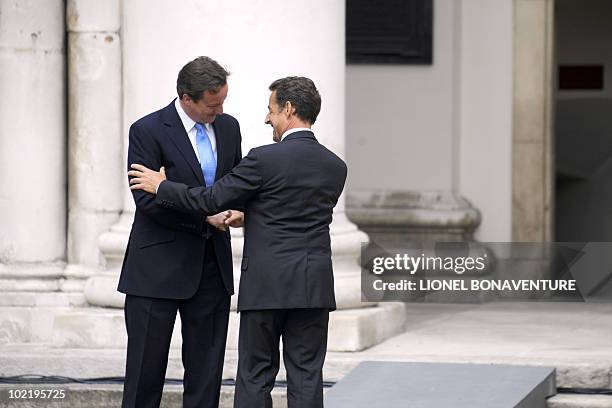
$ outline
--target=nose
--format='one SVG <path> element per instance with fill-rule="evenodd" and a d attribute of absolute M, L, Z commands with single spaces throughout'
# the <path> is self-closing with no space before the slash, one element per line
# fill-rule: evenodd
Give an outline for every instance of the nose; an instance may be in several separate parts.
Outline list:
<path fill-rule="evenodd" d="M 265 124 L 270 124 L 269 114 L 267 114 L 265 118 Z"/>
<path fill-rule="evenodd" d="M 219 115 L 223 113 L 223 105 L 219 106 L 216 110 L 216 115 Z"/>

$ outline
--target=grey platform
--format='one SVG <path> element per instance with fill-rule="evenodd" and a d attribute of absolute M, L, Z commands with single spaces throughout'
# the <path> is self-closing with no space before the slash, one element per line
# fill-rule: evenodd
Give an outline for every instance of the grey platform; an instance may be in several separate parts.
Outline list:
<path fill-rule="evenodd" d="M 366 361 L 360 364 L 325 394 L 325 408 L 504 408 L 546 408 L 546 398 L 556 394 L 555 375 L 555 368 L 503 365 L 427 363 L 385 362 Z"/>

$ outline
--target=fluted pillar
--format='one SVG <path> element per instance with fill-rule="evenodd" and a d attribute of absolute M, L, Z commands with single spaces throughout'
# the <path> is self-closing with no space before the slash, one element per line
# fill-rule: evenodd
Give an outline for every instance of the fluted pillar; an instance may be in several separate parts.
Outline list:
<path fill-rule="evenodd" d="M 230 92 L 225 110 L 239 119 L 243 130 L 243 149 L 245 154 L 250 147 L 272 142 L 270 127 L 263 124 L 269 92 L 267 88 L 274 79 L 289 75 L 303 75 L 311 77 L 319 88 L 323 97 L 323 111 L 313 129 L 320 141 L 340 156 L 344 158 L 344 2 L 302 1 L 299 7 L 278 1 L 266 5 L 265 12 L 256 4 L 240 2 L 208 3 L 187 2 L 150 8 L 148 2 L 139 0 L 124 3 L 124 121 L 123 132 L 126 136 L 129 124 L 143 115 L 164 106 L 174 97 L 174 87 L 177 73 L 181 66 L 198 55 L 209 55 L 228 67 L 232 74 L 229 79 Z M 339 308 L 361 307 L 358 258 L 361 242 L 367 241 L 367 237 L 348 221 L 344 213 L 344 200 L 342 197 L 336 209 L 332 226 L 332 245 L 337 286 L 337 301 Z M 100 246 L 108 262 L 107 273 L 88 280 L 86 295 L 90 303 L 105 306 L 122 307 L 122 299 L 114 291 L 133 216 L 133 205 L 131 196 L 126 188 L 124 196 L 123 212 L 120 221 L 100 237 Z M 320 20 L 316 33 L 289 38 L 278 37 L 273 21 L 291 21 L 308 31 L 308 23 L 303 14 L 314 16 Z M 268 43 L 260 39 L 277 37 L 279 49 L 290 47 L 295 50 L 284 58 L 271 60 L 264 65 L 272 68 L 264 70 L 254 69 L 253 62 L 268 52 Z M 240 259 L 242 247 L 241 233 L 233 232 L 234 260 Z M 153 67 L 148 56 L 156 55 L 159 49 L 164 49 L 164 56 Z M 213 38 L 221 30 L 225 37 L 216 41 L 189 41 L 190 38 Z M 179 26 L 167 25 L 173 15 L 180 16 L 186 23 Z M 266 20 L 269 24 L 252 24 L 252 16 Z M 207 24 L 196 24 L 206 18 Z M 240 37 L 240 47 L 234 42 Z"/>
<path fill-rule="evenodd" d="M 116 221 L 122 206 L 121 194 L 124 178 L 121 171 L 123 139 L 121 133 L 121 46 L 119 34 L 120 22 L 120 0 L 95 1 L 91 0 L 69 0 L 67 4 L 69 101 L 69 168 L 68 266 L 66 272 L 68 279 L 63 286 L 64 291 L 82 290 L 86 278 L 94 274 L 105 262 L 98 245 L 98 237 Z"/>
<path fill-rule="evenodd" d="M 60 0 L 48 0 L 43 3 L 35 0 L 0 1 L 0 87 L 2 94 L 0 105 L 0 291 L 55 291 L 59 289 L 65 258 L 66 230 L 66 182 L 65 95 L 64 2 Z"/>

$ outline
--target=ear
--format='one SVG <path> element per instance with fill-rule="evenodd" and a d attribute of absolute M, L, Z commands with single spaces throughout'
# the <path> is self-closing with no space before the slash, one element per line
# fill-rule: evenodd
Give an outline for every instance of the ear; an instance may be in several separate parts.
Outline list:
<path fill-rule="evenodd" d="M 284 110 L 287 116 L 291 116 L 295 111 L 295 109 L 289 100 L 285 103 Z"/>

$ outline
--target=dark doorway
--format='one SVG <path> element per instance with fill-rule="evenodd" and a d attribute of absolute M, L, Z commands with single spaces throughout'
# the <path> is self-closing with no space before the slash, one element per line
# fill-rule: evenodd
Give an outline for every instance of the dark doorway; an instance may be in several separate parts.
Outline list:
<path fill-rule="evenodd" d="M 557 241 L 612 241 L 612 0 L 557 0 L 555 14 L 557 74 L 555 122 L 555 155 L 556 175 L 555 228 Z"/>
<path fill-rule="evenodd" d="M 557 82 L 555 100 L 555 164 L 556 168 L 555 213 L 556 240 L 567 242 L 591 242 L 586 246 L 593 251 L 583 251 L 585 267 L 574 277 L 583 282 L 583 288 L 589 288 L 584 295 L 596 298 L 612 299 L 612 210 L 612 0 L 557 0 L 555 12 Z"/>

